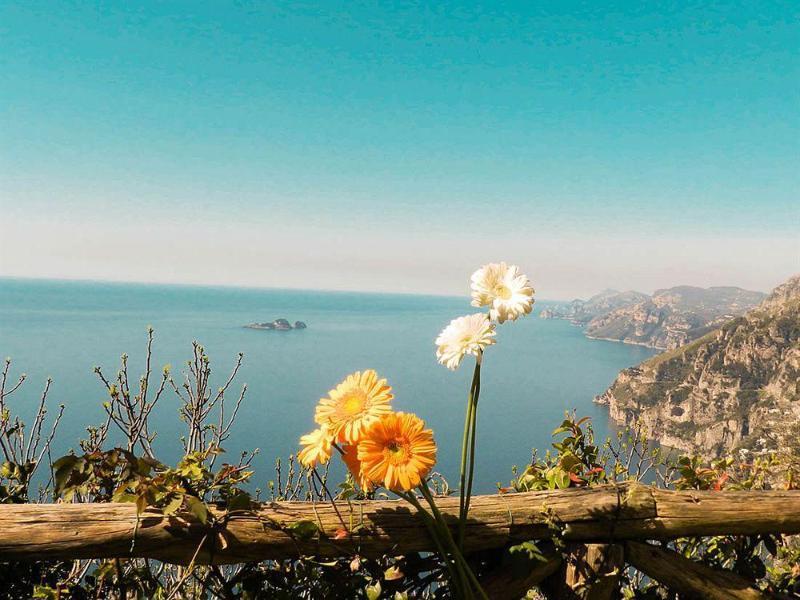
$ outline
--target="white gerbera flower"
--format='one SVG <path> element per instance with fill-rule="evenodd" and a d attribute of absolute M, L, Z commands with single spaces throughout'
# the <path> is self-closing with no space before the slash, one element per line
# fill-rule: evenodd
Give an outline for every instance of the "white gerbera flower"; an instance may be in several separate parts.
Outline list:
<path fill-rule="evenodd" d="M 520 272 L 519 267 L 501 262 L 488 264 L 475 271 L 471 277 L 472 305 L 477 307 L 484 306 L 490 306 L 489 317 L 503 324 L 506 320 L 513 320 L 532 311 L 534 290 L 526 276 Z"/>
<path fill-rule="evenodd" d="M 453 319 L 449 324 L 439 335 L 435 341 L 437 348 L 437 360 L 451 370 L 457 369 L 466 353 L 477 356 L 488 346 L 495 343 L 495 326 L 484 313 L 478 313 Z"/>

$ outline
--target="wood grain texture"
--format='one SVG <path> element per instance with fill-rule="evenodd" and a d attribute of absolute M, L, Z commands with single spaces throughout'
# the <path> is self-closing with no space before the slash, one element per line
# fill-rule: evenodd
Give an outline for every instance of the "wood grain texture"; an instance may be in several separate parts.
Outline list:
<path fill-rule="evenodd" d="M 625 554 L 627 562 L 653 579 L 688 598 L 708 600 L 766 600 L 772 597 L 752 586 L 751 582 L 731 572 L 717 570 L 688 559 L 668 549 L 638 542 L 630 542 L 625 545 Z"/>
<path fill-rule="evenodd" d="M 137 520 L 134 504 L 46 504 L 0 505 L 0 559 L 145 557 L 185 564 L 203 542 L 199 562 L 220 564 L 309 555 L 333 556 L 357 553 L 367 556 L 430 550 L 434 547 L 413 508 L 403 501 L 370 501 L 338 504 L 335 510 L 330 504 L 293 502 L 264 504 L 251 513 L 231 515 L 224 527 L 211 530 L 189 514 L 167 517 L 154 510 L 146 510 Z M 556 530 L 566 539 L 585 542 L 607 542 L 711 534 L 800 533 L 800 492 L 678 492 L 658 490 L 635 484 L 473 497 L 465 544 L 468 551 L 502 547 L 507 543 L 550 537 Z M 315 522 L 323 534 L 310 539 L 297 539 L 287 528 L 298 521 Z M 454 528 L 457 520 L 458 498 L 443 498 L 436 501 Z M 359 532 L 341 539 L 334 539 L 341 529 Z"/>
<path fill-rule="evenodd" d="M 567 546 L 566 557 L 559 570 L 543 581 L 540 588 L 548 600 L 610 600 L 617 597 L 619 577 L 625 566 L 622 546 L 615 544 L 584 544 L 572 543 Z"/>

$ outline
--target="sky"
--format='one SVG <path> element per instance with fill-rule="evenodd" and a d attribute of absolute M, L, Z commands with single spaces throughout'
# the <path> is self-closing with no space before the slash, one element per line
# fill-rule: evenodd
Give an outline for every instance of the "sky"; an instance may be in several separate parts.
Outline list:
<path fill-rule="evenodd" d="M 7 0 L 0 4 L 0 276 L 65 278 L 451 294 L 464 293 L 470 272 L 484 262 L 504 260 L 521 265 L 542 298 L 585 297 L 605 288 L 652 290 L 673 285 L 734 285 L 766 291 L 800 269 L 800 5 L 796 2 L 325 2 L 44 2 Z"/>

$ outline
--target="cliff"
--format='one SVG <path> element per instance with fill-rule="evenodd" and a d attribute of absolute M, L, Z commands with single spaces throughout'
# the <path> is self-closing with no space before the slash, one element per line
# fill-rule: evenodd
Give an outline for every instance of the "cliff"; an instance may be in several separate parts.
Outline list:
<path fill-rule="evenodd" d="M 593 318 L 584 326 L 588 337 L 640 344 L 661 349 L 676 348 L 698 338 L 736 316 L 743 314 L 764 299 L 764 294 L 733 287 L 713 287 L 705 289 L 691 286 L 678 286 L 673 288 L 658 290 L 650 298 L 617 308 Z"/>
<path fill-rule="evenodd" d="M 759 306 L 743 315 L 729 320 L 720 327 L 692 342 L 656 356 L 635 367 L 622 371 L 609 389 L 595 400 L 599 403 L 608 405 L 613 420 L 630 425 L 638 422 L 665 445 L 716 457 L 735 449 L 757 452 L 777 449 L 798 453 L 800 444 L 800 276 L 795 276 L 777 288 Z"/>
<path fill-rule="evenodd" d="M 763 300 L 766 294 L 733 287 L 712 287 L 707 289 L 690 286 L 678 286 L 671 288 L 658 290 L 651 296 L 636 292 L 619 292 L 607 290 L 585 301 L 576 299 L 567 305 L 549 309 L 541 313 L 541 318 L 562 318 L 582 327 L 588 337 L 643 345 L 661 349 L 676 348 L 698 338 L 736 316 L 743 314 Z"/>
<path fill-rule="evenodd" d="M 558 306 L 543 310 L 540 314 L 540 318 L 565 319 L 577 325 L 584 326 L 595 317 L 608 313 L 617 308 L 631 305 L 649 299 L 648 295 L 634 291 L 621 292 L 611 289 L 607 289 L 593 296 L 587 300 L 576 299 L 565 305 Z"/>

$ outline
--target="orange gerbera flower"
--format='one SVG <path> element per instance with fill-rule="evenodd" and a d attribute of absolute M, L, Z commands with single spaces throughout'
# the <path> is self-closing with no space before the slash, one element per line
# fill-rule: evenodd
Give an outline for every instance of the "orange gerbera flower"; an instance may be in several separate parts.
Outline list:
<path fill-rule="evenodd" d="M 342 458 L 353 477 L 363 491 L 368 492 L 373 490 L 375 486 L 364 475 L 358 455 L 358 447 L 355 445 L 346 445 L 342 447 Z"/>
<path fill-rule="evenodd" d="M 373 483 L 383 485 L 388 489 L 396 491 L 407 491 L 419 485 L 424 477 L 429 473 L 436 460 L 436 447 L 432 430 L 424 428 L 425 424 L 419 417 L 410 413 L 391 413 L 384 416 L 367 430 L 358 446 L 358 458 L 361 463 L 361 471 L 364 477 Z"/>
<path fill-rule="evenodd" d="M 302 465 L 308 468 L 327 463 L 331 456 L 332 450 L 332 437 L 327 428 L 323 426 L 305 435 L 300 438 L 300 443 L 303 447 L 298 454 L 298 459 Z"/>
<path fill-rule="evenodd" d="M 386 379 L 380 379 L 373 369 L 348 375 L 336 388 L 330 391 L 328 397 L 321 399 L 316 409 L 315 419 L 318 424 L 326 426 L 337 441 L 349 444 L 357 443 L 366 428 L 383 416 L 391 412 L 390 401 L 394 398 Z"/>

